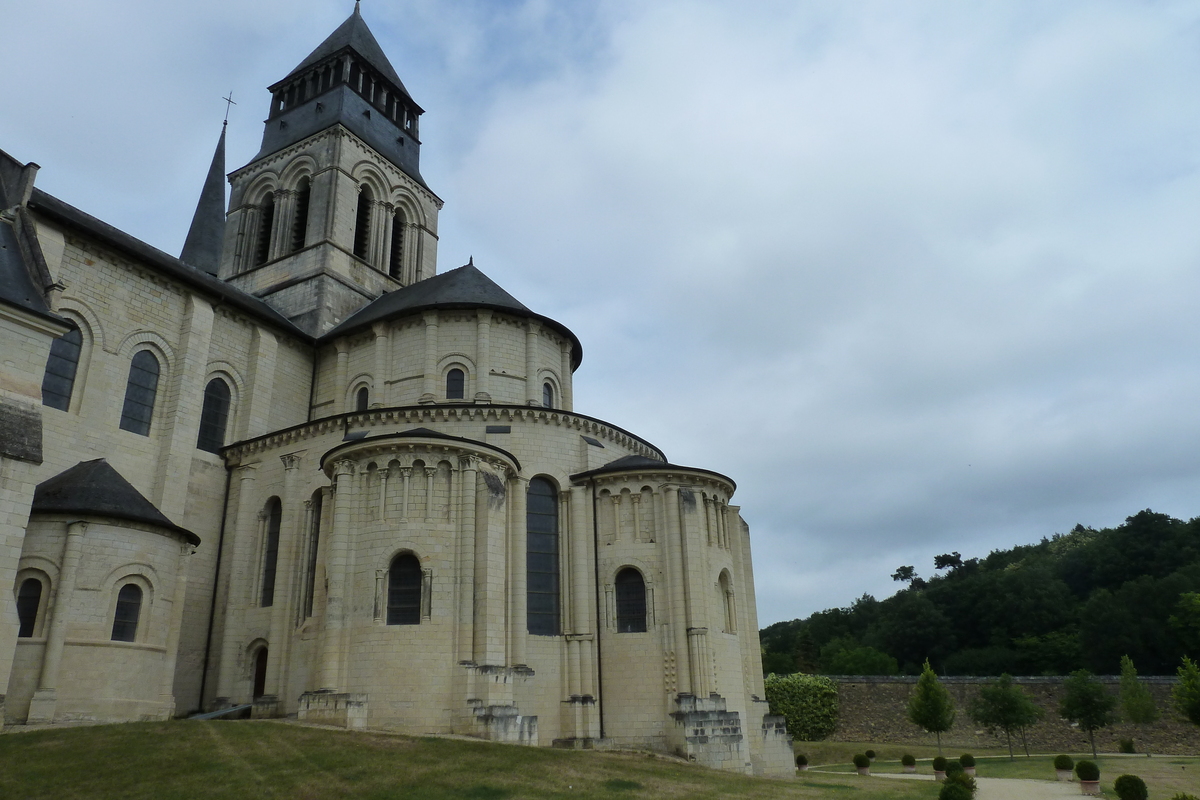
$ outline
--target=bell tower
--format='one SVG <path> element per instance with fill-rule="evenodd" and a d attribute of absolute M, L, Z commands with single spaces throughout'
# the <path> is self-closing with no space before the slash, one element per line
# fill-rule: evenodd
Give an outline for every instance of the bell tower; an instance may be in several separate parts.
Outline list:
<path fill-rule="evenodd" d="M 272 97 L 260 151 L 250 163 L 230 174 L 231 192 L 219 277 L 262 299 L 309 333 L 319 336 L 380 295 L 436 274 L 437 214 L 443 202 L 429 189 L 419 171 L 421 109 L 411 97 L 363 19 L 357 2 L 353 14 L 285 78 L 269 87 Z"/>

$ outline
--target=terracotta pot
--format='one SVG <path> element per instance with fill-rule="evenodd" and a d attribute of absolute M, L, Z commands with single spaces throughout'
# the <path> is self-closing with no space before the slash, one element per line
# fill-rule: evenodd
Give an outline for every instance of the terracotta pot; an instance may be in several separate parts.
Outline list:
<path fill-rule="evenodd" d="M 870 776 L 870 766 L 866 767 L 860 767 L 856 769 L 859 775 Z"/>
<path fill-rule="evenodd" d="M 805 764 L 803 765 L 799 765 L 798 764 L 797 769 L 801 771 L 807 771 L 809 767 L 809 765 Z"/>
<path fill-rule="evenodd" d="M 1081 793 L 1085 795 L 1100 795 L 1100 781 L 1086 781 L 1080 780 Z"/>
<path fill-rule="evenodd" d="M 903 767 L 903 772 L 911 774 L 916 772 L 916 766 L 914 765 L 911 766 L 905 765 Z"/>
<path fill-rule="evenodd" d="M 944 781 L 946 776 L 946 772 L 942 771 L 934 770 L 935 780 L 940 781 Z"/>
<path fill-rule="evenodd" d="M 974 777 L 976 774 L 976 767 L 964 767 L 964 772 L 969 776 Z"/>
<path fill-rule="evenodd" d="M 1073 772 L 1069 769 L 1065 770 L 1061 770 L 1055 769 L 1058 781 L 1071 781 Z"/>

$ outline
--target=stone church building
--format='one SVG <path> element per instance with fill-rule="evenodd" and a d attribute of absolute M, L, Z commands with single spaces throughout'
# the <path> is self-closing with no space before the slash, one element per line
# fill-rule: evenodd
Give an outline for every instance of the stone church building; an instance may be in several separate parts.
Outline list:
<path fill-rule="evenodd" d="M 537 745 L 634 747 L 676 752 L 710 765 L 757 774 L 792 775 L 791 755 L 781 718 L 766 716 L 748 530 L 732 500 L 734 482 L 718 472 L 675 464 L 644 438 L 576 410 L 571 377 L 582 361 L 582 345 L 565 325 L 528 309 L 472 264 L 437 273 L 439 199 L 419 172 L 421 106 L 411 97 L 357 10 L 273 87 L 260 152 L 226 177 L 223 132 L 182 253 L 173 257 L 34 187 L 37 168 L 0 152 L 0 581 L 0 672 L 4 718 L 8 724 L 159 719 L 249 703 L 258 716 L 289 715 L 351 727 L 462 734 Z"/>

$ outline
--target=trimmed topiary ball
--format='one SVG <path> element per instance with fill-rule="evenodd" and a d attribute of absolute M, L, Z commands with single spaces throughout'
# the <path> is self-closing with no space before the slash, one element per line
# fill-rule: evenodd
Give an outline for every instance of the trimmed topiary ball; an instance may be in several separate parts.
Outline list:
<path fill-rule="evenodd" d="M 1069 755 L 1061 754 L 1056 756 L 1053 763 L 1056 770 L 1072 770 L 1074 767 L 1074 761 Z"/>
<path fill-rule="evenodd" d="M 1147 800 L 1148 796 L 1148 791 L 1145 783 L 1140 777 L 1129 774 L 1123 774 L 1117 778 L 1114 784 L 1114 789 L 1117 795 L 1120 800 Z"/>
<path fill-rule="evenodd" d="M 870 762 L 869 758 L 864 754 L 856 754 L 853 758 L 853 763 L 855 767 L 860 769 L 869 767 Z"/>
<path fill-rule="evenodd" d="M 1087 760 L 1082 760 L 1075 765 L 1075 773 L 1080 781 L 1098 781 L 1100 777 L 1100 771 L 1098 765 L 1091 761 Z"/>
<path fill-rule="evenodd" d="M 964 768 L 975 767 L 976 765 L 976 761 L 972 754 L 964 753 L 959 758 L 959 762 Z"/>
<path fill-rule="evenodd" d="M 959 774 L 964 774 L 964 768 L 958 761 L 948 761 L 945 767 L 945 772 L 948 777 Z"/>
<path fill-rule="evenodd" d="M 947 759 L 941 756 L 933 758 L 932 766 L 935 771 L 944 772 L 947 767 Z"/>
<path fill-rule="evenodd" d="M 865 754 L 869 760 L 874 761 L 876 758 L 876 752 L 871 749 L 865 750 Z"/>
<path fill-rule="evenodd" d="M 957 782 L 952 782 L 948 780 L 941 788 L 938 795 L 938 800 L 972 800 L 974 795 L 970 789 L 962 784 Z"/>
<path fill-rule="evenodd" d="M 916 761 L 915 757 L 910 754 L 904 754 L 901 759 L 901 764 L 904 766 L 916 766 Z"/>
<path fill-rule="evenodd" d="M 808 761 L 806 755 L 802 754 L 797 754 L 795 758 L 795 762 L 797 766 L 808 766 Z"/>

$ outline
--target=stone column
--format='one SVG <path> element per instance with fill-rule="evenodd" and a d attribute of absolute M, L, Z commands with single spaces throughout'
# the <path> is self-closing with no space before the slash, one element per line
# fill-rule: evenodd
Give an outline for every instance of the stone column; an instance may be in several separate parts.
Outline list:
<path fill-rule="evenodd" d="M 51 617 L 47 624 L 46 640 L 37 690 L 34 694 L 27 719 L 28 723 L 48 723 L 54 721 L 56 707 L 58 679 L 78 567 L 81 555 L 83 539 L 89 523 L 78 521 L 68 524 L 57 588 Z"/>
<path fill-rule="evenodd" d="M 569 412 L 573 410 L 573 401 L 571 361 L 571 343 L 567 341 L 562 345 L 560 376 L 561 384 L 560 388 L 562 397 L 561 405 L 562 409 Z"/>
<path fill-rule="evenodd" d="M 540 324 L 532 319 L 527 322 L 526 339 L 526 404 L 532 406 L 539 406 L 541 402 L 541 394 L 539 385 L 537 365 L 538 361 L 539 338 Z"/>
<path fill-rule="evenodd" d="M 477 312 L 477 368 L 475 401 L 491 402 L 489 379 L 491 369 L 490 356 L 490 328 L 492 316 L 492 311 L 480 308 Z"/>
<path fill-rule="evenodd" d="M 247 575 L 248 562 L 254 549 L 259 517 L 254 489 L 257 465 L 242 465 L 235 470 L 240 484 L 233 530 L 233 536 L 226 589 L 225 616 L 223 622 L 221 655 L 217 685 L 217 707 L 234 703 L 237 686 L 239 653 L 242 636 L 242 621 L 249 591 Z"/>
<path fill-rule="evenodd" d="M 590 494 L 587 486 L 577 486 L 570 489 L 570 525 L 567 532 L 570 542 L 571 632 L 576 634 L 589 633 L 588 620 L 588 588 L 590 584 L 587 574 L 587 553 L 590 537 L 588 510 L 590 505 Z"/>
<path fill-rule="evenodd" d="M 423 381 L 423 393 L 419 400 L 420 403 L 432 403 L 436 401 L 437 395 L 438 327 L 438 311 L 426 311 L 423 316 L 425 327 L 425 363 Z"/>
<path fill-rule="evenodd" d="M 167 711 L 166 717 L 170 718 L 174 716 L 175 708 L 175 699 L 173 693 L 173 688 L 186 596 L 190 558 L 194 550 L 190 543 L 181 543 L 177 564 L 172 606 L 163 661 L 160 699 Z"/>
<path fill-rule="evenodd" d="M 387 384 L 386 377 L 388 373 L 389 349 L 390 340 L 388 323 L 380 322 L 372 325 L 372 330 L 375 335 L 374 352 L 374 395 L 372 399 L 371 407 L 378 408 L 386 405 Z"/>
<path fill-rule="evenodd" d="M 269 249 L 268 260 L 273 260 L 290 253 L 292 225 L 295 209 L 296 191 L 281 189 L 275 192 L 275 211 L 272 223 L 271 241 Z"/>
<path fill-rule="evenodd" d="M 509 562 L 511 657 L 511 664 L 516 665 L 527 665 L 526 653 L 528 632 L 527 627 L 527 498 L 529 479 L 514 474 L 509 483 L 511 517 Z"/>
<path fill-rule="evenodd" d="M 457 540 L 458 571 L 456 596 L 458 628 L 457 648 L 459 663 L 474 662 L 474 576 L 476 520 L 478 456 L 461 456 L 460 460 L 462 476 L 459 503 L 461 509 Z"/>
<path fill-rule="evenodd" d="M 354 478 L 356 465 L 350 460 L 344 459 L 334 463 L 333 488 L 334 511 L 329 538 L 329 545 L 326 565 L 327 591 L 322 656 L 321 687 L 335 692 L 342 686 L 341 657 L 345 623 L 347 584 L 349 576 L 346 571 L 349 559 L 349 542 L 352 506 L 356 498 Z"/>
<path fill-rule="evenodd" d="M 243 402 L 244 415 L 240 413 L 243 438 L 249 438 L 267 433 L 272 427 L 271 423 L 273 407 L 273 383 L 276 365 L 278 343 L 274 334 L 262 327 L 256 327 L 252 337 L 247 393 L 248 397 Z"/>
<path fill-rule="evenodd" d="M 685 596 L 685 576 L 682 549 L 678 488 L 667 484 L 663 488 L 666 525 L 662 534 L 666 541 L 670 593 L 671 597 L 669 618 L 673 636 L 676 664 L 676 689 L 679 694 L 691 693 L 690 664 L 687 636 L 688 618 Z"/>
<path fill-rule="evenodd" d="M 348 400 L 346 393 L 349 388 L 349 357 L 348 346 L 343 338 L 336 343 L 337 359 L 336 366 L 335 413 L 344 413 L 354 410 L 354 399 Z"/>
<path fill-rule="evenodd" d="M 507 618 L 505 582 L 506 572 L 505 532 L 503 523 L 506 517 L 507 504 L 505 498 L 505 483 L 489 468 L 477 483 L 475 522 L 474 583 L 474 660 L 481 665 L 496 665 L 504 663 L 505 633 Z"/>
<path fill-rule="evenodd" d="M 297 510 L 300 504 L 297 486 L 303 452 L 284 455 L 280 457 L 285 467 L 283 495 L 281 499 L 280 537 L 277 554 L 276 584 L 271 616 L 268 668 L 264 690 L 264 694 L 278 697 L 285 692 L 291 643 L 291 630 L 287 621 L 293 618 L 291 603 L 295 593 L 292 589 L 298 576 L 293 566 L 296 561 L 295 554 L 300 536 Z"/>

